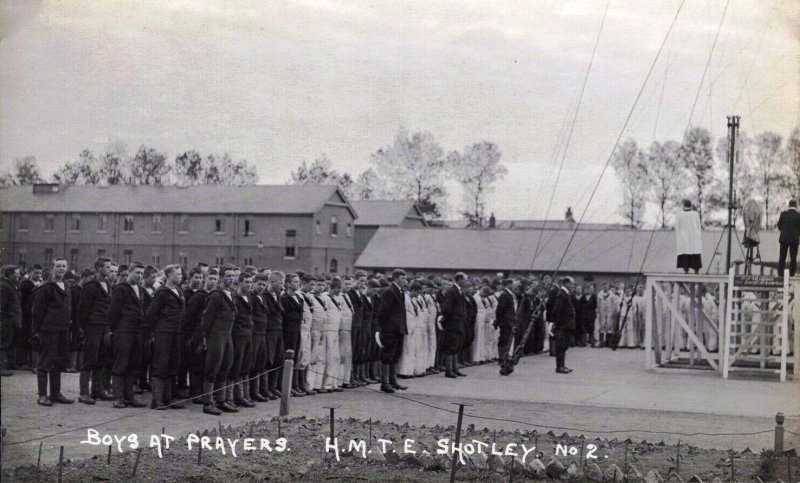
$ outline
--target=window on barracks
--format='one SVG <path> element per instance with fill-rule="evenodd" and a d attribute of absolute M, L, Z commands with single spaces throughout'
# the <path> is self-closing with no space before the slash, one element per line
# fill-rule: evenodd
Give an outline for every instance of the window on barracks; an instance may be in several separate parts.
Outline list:
<path fill-rule="evenodd" d="M 70 267 L 75 268 L 77 268 L 79 261 L 79 250 L 74 248 L 70 250 L 70 257 L 69 261 Z"/>
<path fill-rule="evenodd" d="M 0 230 L 3 230 L 4 217 L 1 213 L 0 216 Z"/>
<path fill-rule="evenodd" d="M 160 254 L 158 251 L 153 251 L 151 261 L 152 259 L 152 265 L 160 268 L 161 265 Z"/>
<path fill-rule="evenodd" d="M 54 220 L 55 216 L 52 214 L 47 214 L 45 220 L 44 231 L 46 232 L 50 232 L 54 231 Z"/>
<path fill-rule="evenodd" d="M 28 215 L 26 214 L 20 214 L 18 220 L 18 230 L 21 231 L 28 231 Z"/>
<path fill-rule="evenodd" d="M 247 266 L 250 265 L 254 265 L 252 257 L 245 257 L 243 260 L 243 265 Z"/>
<path fill-rule="evenodd" d="M 286 230 L 285 249 L 285 258 L 296 258 L 296 230 Z"/>
<path fill-rule="evenodd" d="M 215 233 L 224 233 L 225 229 L 224 219 L 218 217 L 215 221 Z"/>
<path fill-rule="evenodd" d="M 21 268 L 25 268 L 27 264 L 27 251 L 24 249 L 22 249 L 18 251 L 18 264 Z"/>
<path fill-rule="evenodd" d="M 217 255 L 216 257 L 215 255 L 215 265 L 222 267 L 225 263 L 225 258 L 226 257 Z"/>
<path fill-rule="evenodd" d="M 330 268 L 329 272 L 332 274 L 336 274 L 338 271 L 338 260 L 334 258 L 330 260 Z"/>
<path fill-rule="evenodd" d="M 53 259 L 54 255 L 53 249 L 51 248 L 45 248 L 44 253 L 44 259 L 45 263 L 49 264 Z"/>
<path fill-rule="evenodd" d="M 181 233 L 188 233 L 189 231 L 189 216 L 187 215 L 181 215 L 179 216 L 178 227 L 178 232 Z"/>
<path fill-rule="evenodd" d="M 347 224 L 347 235 L 348 237 L 352 237 L 352 232 L 353 234 L 352 228 L 352 224 L 353 223 L 349 222 Z"/>
<path fill-rule="evenodd" d="M 106 253 L 107 253 L 106 249 L 102 248 L 99 248 L 97 251 L 97 257 L 106 257 Z"/>
<path fill-rule="evenodd" d="M 132 250 L 124 250 L 123 253 L 123 258 L 122 263 L 128 265 L 132 264 L 133 254 Z"/>
<path fill-rule="evenodd" d="M 179 255 L 179 264 L 183 267 L 188 267 L 188 253 L 186 252 L 180 252 Z"/>
<path fill-rule="evenodd" d="M 252 230 L 252 225 L 251 220 L 247 219 L 245 220 L 244 221 L 244 235 L 245 237 L 254 235 L 254 233 Z"/>
<path fill-rule="evenodd" d="M 161 214 L 153 214 L 152 217 L 152 227 L 151 231 L 153 232 L 160 233 L 162 230 L 162 219 Z"/>
<path fill-rule="evenodd" d="M 338 235 L 338 225 L 336 217 L 334 216 L 335 217 L 331 217 L 330 232 L 331 237 L 337 237 Z"/>
<path fill-rule="evenodd" d="M 316 219 L 315 228 L 316 235 L 321 235 L 321 221 Z"/>
<path fill-rule="evenodd" d="M 107 214 L 98 214 L 97 227 L 97 231 L 102 232 L 106 231 L 107 223 Z"/>
<path fill-rule="evenodd" d="M 127 215 L 124 217 L 123 226 L 123 232 L 133 232 L 134 230 L 134 219 L 133 215 Z"/>
<path fill-rule="evenodd" d="M 73 214 L 71 215 L 70 224 L 70 231 L 80 231 L 81 222 L 80 218 L 80 214 Z"/>

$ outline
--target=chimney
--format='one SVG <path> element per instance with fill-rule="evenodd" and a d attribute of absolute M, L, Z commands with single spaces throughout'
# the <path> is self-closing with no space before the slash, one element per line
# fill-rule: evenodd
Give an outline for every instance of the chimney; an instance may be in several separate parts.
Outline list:
<path fill-rule="evenodd" d="M 575 220 L 572 212 L 571 207 L 568 207 L 566 212 L 565 215 L 565 220 L 569 223 L 575 223 Z"/>
<path fill-rule="evenodd" d="M 491 213 L 489 220 L 489 228 L 495 228 L 496 226 L 496 219 L 493 213 Z"/>

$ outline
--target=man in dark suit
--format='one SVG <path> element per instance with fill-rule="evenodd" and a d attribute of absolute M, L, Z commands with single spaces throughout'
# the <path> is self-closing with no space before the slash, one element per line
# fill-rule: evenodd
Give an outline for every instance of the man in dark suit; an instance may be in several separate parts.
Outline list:
<path fill-rule="evenodd" d="M 231 290 L 235 282 L 236 274 L 235 267 L 227 265 L 220 269 L 221 275 L 218 286 L 208 294 L 206 306 L 201 319 L 201 324 L 203 335 L 203 347 L 206 347 L 204 366 L 203 396 L 204 400 L 203 412 L 212 415 L 220 415 L 222 411 L 231 413 L 240 411 L 226 403 L 226 378 L 233 363 L 233 348 L 232 331 L 236 316 L 236 306 Z"/>
<path fill-rule="evenodd" d="M 185 300 L 183 294 L 180 290 L 180 284 L 182 277 L 182 270 L 180 266 L 174 264 L 166 266 L 164 270 L 167 279 L 165 285 L 160 286 L 155 292 L 145 313 L 144 333 L 152 338 L 151 381 L 152 391 L 151 409 L 180 409 L 184 408 L 182 403 L 172 401 L 174 381 L 179 372 L 181 361 L 181 323 L 185 313 Z"/>
<path fill-rule="evenodd" d="M 94 261 L 95 278 L 84 284 L 82 288 L 77 312 L 80 329 L 83 333 L 83 355 L 80 368 L 79 385 L 79 402 L 90 405 L 94 405 L 96 399 L 112 401 L 113 397 L 108 391 L 104 384 L 104 374 L 105 362 L 109 357 L 103 343 L 104 338 L 109 329 L 108 320 L 108 314 L 111 298 L 111 292 L 113 281 L 109 276 L 112 263 L 110 259 L 103 257 L 99 257 Z M 89 385 L 91 379 L 91 392 Z"/>
<path fill-rule="evenodd" d="M 39 356 L 37 362 L 38 404 L 51 407 L 54 403 L 69 404 L 75 402 L 61 394 L 61 373 L 69 364 L 69 342 L 68 335 L 71 313 L 71 297 L 63 278 L 67 270 L 67 261 L 62 258 L 55 258 L 52 264 L 52 279 L 38 287 L 32 292 L 33 298 L 31 311 L 34 345 L 38 347 Z M 48 377 L 50 385 L 50 396 L 47 395 Z"/>
<path fill-rule="evenodd" d="M 499 363 L 502 367 L 504 361 L 507 357 L 512 335 L 514 331 L 519 301 L 514 291 L 516 288 L 514 279 L 507 278 L 502 281 L 503 289 L 498 298 L 498 302 L 495 311 L 495 316 L 494 327 L 499 329 L 498 347 Z"/>
<path fill-rule="evenodd" d="M 781 213 L 776 227 L 780 230 L 779 244 L 780 242 L 780 248 L 778 276 L 782 278 L 784 273 L 786 256 L 788 251 L 790 258 L 789 270 L 791 277 L 795 275 L 797 263 L 798 245 L 800 241 L 800 213 L 797 212 L 797 203 L 794 199 L 789 202 L 789 209 Z"/>
<path fill-rule="evenodd" d="M 462 288 L 467 284 L 466 275 L 462 272 L 457 272 L 454 277 L 455 283 L 445 291 L 441 308 L 441 313 L 436 324 L 443 334 L 443 340 L 441 350 L 444 359 L 445 369 L 445 378 L 467 377 L 458 370 L 458 355 L 462 341 L 466 333 L 466 306 Z"/>
<path fill-rule="evenodd" d="M 10 364 L 10 351 L 14 338 L 15 332 L 21 328 L 22 312 L 21 300 L 17 288 L 17 283 L 20 277 L 20 272 L 18 267 L 13 265 L 7 265 L 2 267 L 2 273 L 0 279 L 0 313 L 2 317 L 0 329 L 0 376 L 11 376 L 14 374 L 9 370 Z"/>
<path fill-rule="evenodd" d="M 396 366 L 402 353 L 404 336 L 408 334 L 406 315 L 404 290 L 406 285 L 406 272 L 400 268 L 392 271 L 392 280 L 388 287 L 382 291 L 377 315 L 381 331 L 375 333 L 376 340 L 381 348 L 382 376 L 381 390 L 388 393 L 393 393 L 397 389 L 408 389 L 404 386 L 399 385 L 396 375 Z"/>
<path fill-rule="evenodd" d="M 284 310 L 283 317 L 283 334 L 284 350 L 294 350 L 294 360 L 296 364 L 299 359 L 301 346 L 301 328 L 303 320 L 304 302 L 302 296 L 299 292 L 300 286 L 300 279 L 297 274 L 291 273 L 286 275 L 285 284 L 286 291 L 281 296 L 281 304 Z M 291 395 L 294 397 L 301 397 L 305 396 L 305 392 L 300 389 L 299 383 L 301 371 L 295 366 L 292 379 Z"/>
<path fill-rule="evenodd" d="M 144 407 L 145 404 L 137 401 L 134 396 L 133 385 L 141 369 L 142 329 L 144 322 L 144 315 L 142 301 L 142 289 L 138 285 L 143 275 L 144 268 L 142 264 L 134 262 L 129 268 L 126 280 L 118 284 L 112 288 L 107 315 L 108 329 L 111 334 L 113 361 L 111 368 L 112 385 L 114 396 L 113 408 Z"/>
<path fill-rule="evenodd" d="M 573 371 L 565 366 L 565 354 L 570 344 L 576 325 L 576 317 L 575 308 L 571 299 L 571 295 L 574 291 L 575 287 L 575 283 L 571 276 L 561 278 L 561 288 L 555 293 L 552 312 L 548 319 L 552 322 L 551 334 L 555 343 L 556 371 L 558 373 L 566 374 Z"/>

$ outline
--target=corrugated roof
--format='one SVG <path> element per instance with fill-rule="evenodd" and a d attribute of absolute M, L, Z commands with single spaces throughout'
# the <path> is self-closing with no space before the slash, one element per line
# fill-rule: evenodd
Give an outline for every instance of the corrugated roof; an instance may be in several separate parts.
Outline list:
<path fill-rule="evenodd" d="M 552 271 L 556 269 L 573 232 L 566 230 L 495 230 L 390 228 L 380 227 L 356 262 L 356 267 L 373 268 L 389 268 L 400 267 L 423 270 Z M 638 273 L 652 233 L 652 241 L 642 272 L 676 272 L 675 231 L 615 230 L 578 230 L 560 267 L 561 272 L 605 273 Z M 724 272 L 726 241 L 721 231 L 703 233 L 703 272 L 710 265 L 710 273 L 717 273 L 717 267 Z M 761 254 L 763 261 L 776 261 L 778 257 L 778 232 L 762 232 Z M 733 261 L 745 259 L 735 237 L 732 252 Z M 715 248 L 720 255 L 712 258 Z"/>
<path fill-rule="evenodd" d="M 548 229 L 569 230 L 575 230 L 576 222 L 568 222 L 563 219 L 555 219 L 551 220 L 496 220 L 495 229 L 539 229 L 544 228 Z M 583 222 L 580 226 L 582 230 L 604 230 L 613 229 L 624 230 L 628 228 L 624 225 L 618 224 L 596 223 Z M 443 225 L 450 228 L 466 228 L 470 225 L 468 220 L 444 220 Z"/>
<path fill-rule="evenodd" d="M 358 214 L 358 218 L 354 225 L 358 226 L 397 226 L 401 224 L 409 213 L 414 211 L 415 216 L 421 216 L 415 209 L 414 201 L 376 200 L 360 200 L 350 202 Z"/>
<path fill-rule="evenodd" d="M 16 186 L 0 189 L 0 209 L 7 212 L 77 212 L 166 213 L 224 213 L 309 214 L 316 213 L 338 193 L 355 217 L 355 212 L 335 185 L 259 185 L 237 186 L 211 185 L 185 187 L 165 186 L 140 186 L 116 185 L 107 187 L 93 186 L 61 186 L 56 193 L 34 195 L 32 186 Z"/>

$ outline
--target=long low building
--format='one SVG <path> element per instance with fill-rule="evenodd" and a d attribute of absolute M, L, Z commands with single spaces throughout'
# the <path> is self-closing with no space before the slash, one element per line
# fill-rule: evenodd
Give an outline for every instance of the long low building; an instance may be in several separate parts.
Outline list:
<path fill-rule="evenodd" d="M 356 268 L 380 271 L 387 271 L 400 266 L 414 273 L 434 273 L 461 270 L 473 275 L 551 273 L 558 269 L 562 273 L 581 276 L 585 279 L 602 280 L 633 277 L 638 273 L 677 273 L 675 232 L 670 230 L 593 229 L 589 230 L 536 229 L 412 229 L 380 227 L 356 262 Z M 706 231 L 702 233 L 703 251 L 703 273 L 724 273 L 727 244 L 726 232 L 720 231 Z M 760 250 L 762 260 L 775 263 L 778 258 L 778 232 L 762 232 Z M 732 242 L 732 262 L 744 261 L 744 252 L 738 241 L 743 237 L 739 232 Z"/>
<path fill-rule="evenodd" d="M 0 188 L 0 245 L 3 249 L 3 262 L 22 265 L 43 264 L 55 257 L 65 257 L 74 268 L 90 267 L 96 256 L 107 256 L 122 263 L 139 262 L 161 266 L 172 262 L 191 267 L 199 262 L 214 264 L 231 263 L 264 266 L 278 270 L 303 270 L 310 273 L 352 273 L 356 213 L 343 193 L 335 186 L 309 185 L 197 186 L 187 187 L 163 186 L 61 186 L 53 184 Z"/>

